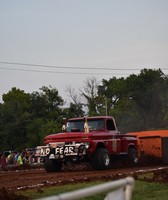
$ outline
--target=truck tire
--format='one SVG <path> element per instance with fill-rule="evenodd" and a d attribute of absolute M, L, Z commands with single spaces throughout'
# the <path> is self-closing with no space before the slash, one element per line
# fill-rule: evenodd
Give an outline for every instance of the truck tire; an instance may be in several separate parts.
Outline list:
<path fill-rule="evenodd" d="M 110 166 L 110 156 L 108 150 L 104 148 L 99 148 L 93 153 L 92 158 L 92 165 L 94 169 L 99 170 L 104 170 L 109 168 Z"/>
<path fill-rule="evenodd" d="M 57 172 L 61 171 L 62 166 L 62 162 L 60 161 L 55 160 L 51 159 L 50 160 L 47 156 L 44 161 L 44 166 L 46 171 L 49 172 Z"/>
<path fill-rule="evenodd" d="M 136 165 L 138 160 L 137 152 L 136 152 L 135 148 L 131 147 L 128 149 L 127 159 L 127 163 L 132 166 L 132 165 Z"/>

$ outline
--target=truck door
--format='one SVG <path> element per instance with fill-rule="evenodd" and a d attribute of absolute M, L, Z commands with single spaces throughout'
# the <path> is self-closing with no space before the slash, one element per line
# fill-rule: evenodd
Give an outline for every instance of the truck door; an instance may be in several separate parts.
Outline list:
<path fill-rule="evenodd" d="M 118 154 L 121 150 L 121 140 L 118 134 L 119 133 L 116 129 L 116 126 L 113 120 L 111 119 L 107 119 L 106 123 L 106 127 L 107 131 L 110 131 L 111 132 L 110 136 L 111 134 L 111 139 L 109 141 L 109 152 L 112 154 Z"/>

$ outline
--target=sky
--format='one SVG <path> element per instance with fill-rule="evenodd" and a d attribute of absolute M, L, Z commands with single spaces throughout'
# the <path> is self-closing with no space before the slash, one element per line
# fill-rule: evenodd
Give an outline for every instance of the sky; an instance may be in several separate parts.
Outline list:
<path fill-rule="evenodd" d="M 2 101 L 2 95 L 9 92 L 13 86 L 29 93 L 37 91 L 43 86 L 51 86 L 58 89 L 59 93 L 64 99 L 68 98 L 66 90 L 69 86 L 77 90 L 83 86 L 87 78 L 96 77 L 99 83 L 103 79 L 108 80 L 113 77 L 126 77 L 132 74 L 139 74 L 143 68 L 157 69 L 160 68 L 166 74 L 168 74 L 168 0 L 46 0 L 14 0 L 0 0 L 0 101 Z"/>

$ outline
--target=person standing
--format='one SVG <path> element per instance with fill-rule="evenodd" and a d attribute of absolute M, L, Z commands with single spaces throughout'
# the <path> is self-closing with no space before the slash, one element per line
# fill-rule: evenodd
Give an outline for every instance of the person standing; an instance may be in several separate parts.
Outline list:
<path fill-rule="evenodd" d="M 1 168 L 2 170 L 6 170 L 7 166 L 7 164 L 5 154 L 2 154 L 0 157 L 0 162 Z"/>
<path fill-rule="evenodd" d="M 20 152 L 18 156 L 17 163 L 19 165 L 23 165 L 22 154 Z"/>

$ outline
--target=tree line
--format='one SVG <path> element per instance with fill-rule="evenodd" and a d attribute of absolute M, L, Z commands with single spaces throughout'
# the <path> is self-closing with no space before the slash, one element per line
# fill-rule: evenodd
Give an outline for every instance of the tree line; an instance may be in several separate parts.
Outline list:
<path fill-rule="evenodd" d="M 60 132 L 64 118 L 69 118 L 82 116 L 86 115 L 90 116 L 101 115 L 111 115 L 115 117 L 118 128 L 121 133 L 146 130 L 164 129 L 168 129 L 168 76 L 159 69 L 155 70 L 149 69 L 142 69 L 138 75 L 132 74 L 125 78 L 123 77 L 119 78 L 113 77 L 108 80 L 103 79 L 100 84 L 95 77 L 87 78 L 83 85 L 77 92 L 69 86 L 66 91 L 70 98 L 71 99 L 69 105 L 65 107 L 65 101 L 59 94 L 58 89 L 51 86 L 43 86 L 37 91 L 30 93 L 26 93 L 24 90 L 14 87 L 7 93 L 2 95 L 3 102 L 0 105 L 0 151 L 9 150 L 19 150 L 43 144 L 43 139 L 46 135 Z"/>

